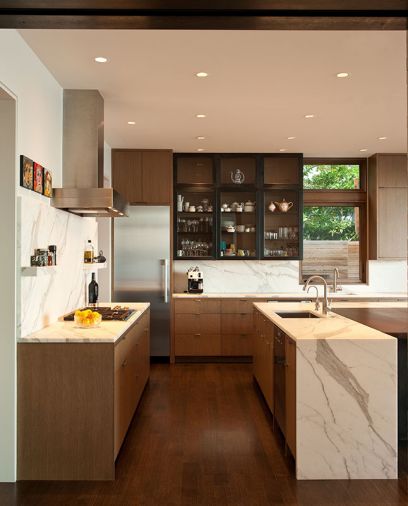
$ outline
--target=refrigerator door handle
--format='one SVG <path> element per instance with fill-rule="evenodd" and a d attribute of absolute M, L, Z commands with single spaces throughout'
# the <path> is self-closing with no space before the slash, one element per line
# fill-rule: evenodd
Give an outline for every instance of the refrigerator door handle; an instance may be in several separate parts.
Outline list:
<path fill-rule="evenodd" d="M 167 259 L 162 259 L 161 262 L 163 266 L 164 274 L 164 303 L 168 304 L 169 300 L 169 279 L 168 272 L 169 260 Z"/>

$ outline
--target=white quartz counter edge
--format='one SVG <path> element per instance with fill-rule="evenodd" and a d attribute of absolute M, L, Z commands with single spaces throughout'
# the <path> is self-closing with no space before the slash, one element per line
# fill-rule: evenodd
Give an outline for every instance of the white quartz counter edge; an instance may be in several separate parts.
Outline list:
<path fill-rule="evenodd" d="M 100 306 L 107 306 L 124 305 L 137 311 L 126 321 L 103 321 L 99 327 L 82 329 L 75 326 L 75 322 L 60 321 L 50 325 L 41 330 L 27 336 L 18 339 L 18 343 L 114 343 L 120 339 L 140 318 L 150 307 L 150 303 L 125 303 L 105 304 L 101 303 Z"/>
<path fill-rule="evenodd" d="M 306 319 L 304 318 L 282 318 L 275 312 L 308 311 L 318 314 L 314 309 L 314 303 L 254 303 L 254 305 L 265 316 L 275 324 L 290 337 L 296 341 L 301 340 L 321 339 L 330 340 L 391 340 L 396 338 L 337 314 L 331 313 L 324 317 Z"/>
<path fill-rule="evenodd" d="M 204 298 L 226 298 L 231 299 L 236 298 L 271 299 L 280 300 L 278 299 L 312 300 L 314 297 L 301 292 L 297 293 L 287 293 L 282 292 L 278 293 L 205 293 L 201 294 L 179 293 L 173 293 L 172 297 L 175 298 L 185 299 Z M 378 292 L 362 293 L 357 294 L 357 293 L 338 292 L 329 294 L 330 299 L 381 299 L 401 299 L 408 300 L 408 293 L 382 293 Z"/>

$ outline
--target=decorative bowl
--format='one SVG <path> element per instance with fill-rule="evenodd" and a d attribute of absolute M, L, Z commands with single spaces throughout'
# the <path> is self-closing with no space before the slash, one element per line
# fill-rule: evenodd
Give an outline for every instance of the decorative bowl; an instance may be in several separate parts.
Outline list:
<path fill-rule="evenodd" d="M 95 328 L 100 326 L 102 319 L 102 315 L 95 311 L 87 310 L 82 311 L 77 311 L 74 316 L 75 325 L 79 328 Z"/>

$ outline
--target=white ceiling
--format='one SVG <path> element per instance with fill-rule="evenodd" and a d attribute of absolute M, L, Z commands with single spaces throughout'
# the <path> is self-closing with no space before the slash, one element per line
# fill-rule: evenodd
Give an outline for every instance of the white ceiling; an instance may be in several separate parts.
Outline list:
<path fill-rule="evenodd" d="M 105 99 L 105 139 L 111 147 L 144 148 L 171 148 L 177 151 L 194 151 L 200 146 L 211 152 L 276 152 L 281 148 L 311 156 L 365 156 L 377 152 L 405 152 L 407 140 L 406 33 L 386 31 L 178 31 L 40 30 L 20 30 L 23 37 L 64 88 L 99 89 Z M 110 60 L 105 64 L 94 63 L 95 56 L 105 56 Z M 342 80 L 336 77 L 337 72 L 349 72 L 351 77 Z M 201 71 L 209 72 L 208 78 L 196 78 L 195 73 Z M 304 114 L 315 113 L 316 119 L 306 120 Z M 208 118 L 196 119 L 196 113 L 204 113 Z M 388 136 L 386 141 L 378 141 L 379 136 Z M 196 140 L 199 135 L 207 137 L 204 141 Z M 126 123 L 130 120 L 137 122 L 133 127 Z M 293 141 L 286 140 L 290 136 L 297 136 Z M 369 149 L 365 154 L 359 151 L 363 148 Z"/>

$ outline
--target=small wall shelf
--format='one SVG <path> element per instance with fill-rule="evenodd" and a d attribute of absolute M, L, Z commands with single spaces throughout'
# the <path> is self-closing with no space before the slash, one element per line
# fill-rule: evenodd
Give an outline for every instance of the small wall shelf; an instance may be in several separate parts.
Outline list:
<path fill-rule="evenodd" d="M 34 277 L 44 275 L 51 275 L 55 273 L 57 269 L 57 266 L 26 266 L 21 268 L 21 272 L 22 276 L 30 277 Z"/>
<path fill-rule="evenodd" d="M 86 271 L 91 271 L 95 270 L 104 269 L 107 267 L 107 262 L 102 262 L 104 263 L 84 263 L 83 265 L 83 269 Z"/>

